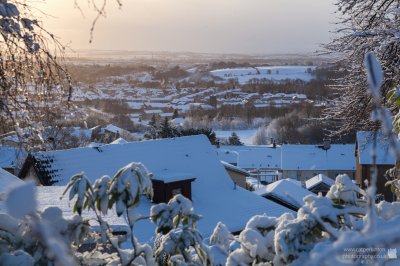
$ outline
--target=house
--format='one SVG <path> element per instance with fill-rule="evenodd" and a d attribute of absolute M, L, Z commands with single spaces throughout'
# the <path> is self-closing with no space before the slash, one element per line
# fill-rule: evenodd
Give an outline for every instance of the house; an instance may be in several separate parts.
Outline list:
<path fill-rule="evenodd" d="M 267 184 L 283 178 L 289 178 L 298 180 L 303 182 L 308 179 L 319 174 L 323 174 L 333 179 L 340 174 L 345 174 L 354 179 L 356 170 L 354 154 L 354 144 L 335 144 L 325 143 L 325 145 L 309 145 L 289 144 L 277 145 L 233 146 L 222 146 L 216 149 L 219 158 L 224 161 L 244 169 L 250 173 L 252 177 L 256 178 L 262 183 Z"/>
<path fill-rule="evenodd" d="M 356 182 L 362 189 L 366 189 L 368 186 L 373 168 L 372 149 L 373 146 L 374 132 L 368 131 L 358 131 L 356 137 L 356 145 L 355 149 L 356 161 Z M 396 160 L 390 152 L 389 149 L 389 143 L 381 132 L 377 132 L 376 155 L 376 163 L 378 171 L 377 193 L 382 195 L 386 201 L 391 202 L 395 200 L 395 195 L 391 192 L 390 187 L 384 187 L 387 180 L 386 175 L 386 171 L 392 168 L 396 165 Z"/>
<path fill-rule="evenodd" d="M 296 180 L 290 179 L 282 179 L 254 191 L 253 193 L 275 202 L 294 211 L 296 211 L 303 206 L 303 198 L 309 195 L 315 195 L 315 194 L 304 188 L 300 182 Z"/>
<path fill-rule="evenodd" d="M 204 135 L 178 138 L 144 141 L 115 145 L 107 145 L 92 148 L 88 147 L 57 151 L 33 153 L 25 164 L 20 177 L 24 179 L 32 178 L 43 184 L 66 185 L 72 175 L 83 171 L 92 182 L 103 175 L 113 176 L 120 168 L 131 162 L 142 162 L 154 176 L 153 184 L 158 195 L 158 186 L 162 187 L 165 199 L 156 201 L 166 201 L 175 193 L 185 193 L 185 186 L 190 185 L 190 193 L 195 211 L 205 217 L 198 222 L 198 227 L 203 236 L 210 236 L 214 228 L 219 221 L 225 223 L 232 232 L 241 231 L 252 216 L 265 213 L 271 216 L 278 216 L 290 210 L 273 202 L 264 199 L 238 186 L 234 186 L 224 167 L 216 155 L 214 148 Z M 142 241 L 150 241 L 154 236 L 155 227 L 148 219 L 138 221 L 135 226 L 136 236 Z M 149 216 L 150 207 L 155 203 L 144 197 L 136 210 L 145 217 Z M 181 183 L 170 186 L 175 182 Z"/>
<path fill-rule="evenodd" d="M 92 138 L 91 136 L 92 141 L 97 142 L 109 143 L 120 138 L 122 136 L 126 136 L 130 135 L 130 132 L 126 130 L 116 126 L 112 124 L 110 124 L 105 127 L 98 126 L 94 127 L 91 129 L 92 133 Z"/>
<path fill-rule="evenodd" d="M 221 161 L 222 164 L 236 186 L 237 185 L 238 185 L 243 188 L 246 188 L 246 178 L 250 176 L 250 173 L 245 170 L 240 168 L 236 166 L 223 161 Z"/>
<path fill-rule="evenodd" d="M 150 110 L 144 110 L 144 111 L 141 118 L 143 120 L 150 120 L 154 115 L 157 118 L 161 117 L 160 116 L 163 112 L 162 110 L 158 109 L 152 109 Z"/>
<path fill-rule="evenodd" d="M 334 180 L 322 174 L 319 174 L 305 181 L 305 185 L 308 190 L 316 194 L 322 193 L 324 197 L 330 189 L 330 188 L 335 182 Z"/>
<path fill-rule="evenodd" d="M 255 145 L 253 146 L 222 146 L 216 149 L 218 156 L 221 160 L 233 165 L 237 166 L 247 171 L 254 177 L 264 182 L 269 183 L 278 180 L 278 175 L 277 171 L 281 169 L 281 147 L 274 145 Z"/>
<path fill-rule="evenodd" d="M 355 179 L 356 168 L 354 154 L 354 144 L 332 144 L 326 143 L 323 145 L 308 145 L 292 144 L 282 145 L 281 149 L 282 155 L 282 162 L 281 169 L 283 178 L 290 178 L 305 182 L 306 180 L 319 174 L 325 175 L 334 180 L 338 174 L 347 174 L 350 178 Z"/>
<path fill-rule="evenodd" d="M 111 144 L 124 144 L 129 142 L 124 139 L 120 137 L 120 138 L 117 139 L 110 143 Z"/>

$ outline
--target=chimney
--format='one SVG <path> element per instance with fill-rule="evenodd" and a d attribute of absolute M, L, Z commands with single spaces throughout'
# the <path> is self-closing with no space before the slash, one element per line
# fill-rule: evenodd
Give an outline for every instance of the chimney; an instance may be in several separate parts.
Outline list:
<path fill-rule="evenodd" d="M 331 147 L 331 143 L 330 139 L 324 139 L 323 142 L 323 149 L 325 150 L 329 150 Z"/>

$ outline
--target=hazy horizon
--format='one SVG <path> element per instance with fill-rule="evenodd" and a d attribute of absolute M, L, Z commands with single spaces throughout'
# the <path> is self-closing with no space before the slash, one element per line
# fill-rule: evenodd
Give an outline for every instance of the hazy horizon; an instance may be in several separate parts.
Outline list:
<path fill-rule="evenodd" d="M 69 45 L 74 50 L 122 51 L 177 52 L 220 54 L 264 55 L 287 54 L 309 54 L 319 49 L 319 45 L 330 40 L 335 21 L 333 0 L 316 1 L 312 0 L 255 0 L 248 1 L 240 0 L 144 0 L 124 1 L 121 10 L 112 0 L 107 7 L 107 17 L 99 20 L 95 29 L 93 43 L 89 43 L 90 34 L 89 30 L 95 14 L 85 1 L 79 3 L 84 15 L 74 7 L 73 1 L 62 1 L 50 0 L 43 4 L 38 4 L 39 8 L 51 16 L 43 17 L 44 26 L 57 36 L 61 38 L 61 42 Z"/>

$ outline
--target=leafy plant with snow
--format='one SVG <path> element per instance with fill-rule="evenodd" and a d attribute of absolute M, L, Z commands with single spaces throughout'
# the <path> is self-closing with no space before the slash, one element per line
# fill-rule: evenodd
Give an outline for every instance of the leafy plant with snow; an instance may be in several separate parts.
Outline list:
<path fill-rule="evenodd" d="M 173 264 L 177 262 L 185 262 L 190 264 L 207 265 L 211 265 L 212 263 L 208 248 L 203 242 L 203 238 L 196 228 L 196 223 L 201 217 L 194 212 L 191 201 L 179 194 L 171 199 L 167 204 L 161 203 L 151 207 L 151 219 L 157 226 L 156 232 L 157 234 L 155 244 L 155 257 L 158 264 L 165 265 L 168 263 Z"/>
<path fill-rule="evenodd" d="M 104 176 L 96 180 L 93 186 L 83 172 L 73 176 L 68 184 L 64 194 L 69 190 L 69 200 L 76 198 L 73 211 L 81 215 L 83 210 L 85 209 L 94 211 L 98 222 L 102 231 L 102 237 L 116 252 L 115 256 L 107 257 L 104 262 L 109 262 L 118 257 L 120 265 L 138 264 L 143 265 L 154 265 L 153 252 L 151 247 L 146 244 L 143 245 L 139 243 L 134 235 L 134 224 L 139 217 L 135 214 L 134 209 L 140 202 L 140 198 L 143 193 L 151 197 L 153 196 L 151 177 L 146 168 L 140 163 L 130 163 L 118 171 L 112 179 L 108 176 Z M 120 249 L 117 237 L 113 236 L 111 228 L 102 216 L 107 214 L 108 210 L 115 207 L 118 216 L 125 214 L 130 227 L 130 240 L 133 250 Z M 94 250 L 87 256 L 82 259 L 100 259 L 98 250 Z"/>
<path fill-rule="evenodd" d="M 6 206 L 8 210 L 8 214 L 0 214 L 0 261 L 2 265 L 72 265 L 76 263 L 76 258 L 74 254 L 77 247 L 82 244 L 89 231 L 89 222 L 76 215 L 69 218 L 64 218 L 60 209 L 56 207 L 50 207 L 46 209 L 41 213 L 36 211 L 35 186 L 33 183 L 26 183 L 12 189 L 8 194 L 6 200 Z"/>

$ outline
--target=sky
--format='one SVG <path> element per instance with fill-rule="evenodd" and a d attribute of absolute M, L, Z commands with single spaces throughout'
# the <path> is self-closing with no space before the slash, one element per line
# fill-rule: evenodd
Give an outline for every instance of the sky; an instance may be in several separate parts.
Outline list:
<path fill-rule="evenodd" d="M 77 0 L 82 11 L 74 7 L 74 0 L 47 0 L 46 4 L 34 2 L 40 10 L 49 15 L 41 15 L 45 27 L 74 49 L 149 51 L 195 52 L 218 53 L 263 54 L 311 53 L 318 49 L 320 44 L 328 42 L 332 37 L 331 31 L 335 29 L 334 24 L 337 20 L 335 13 L 334 0 L 122 0 L 123 5 L 120 9 L 114 0 L 108 0 L 107 9 L 107 17 L 99 20 L 95 29 L 93 42 L 89 44 L 90 34 L 90 28 L 95 15 L 87 0 Z"/>

